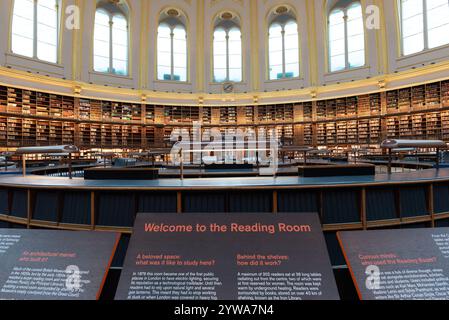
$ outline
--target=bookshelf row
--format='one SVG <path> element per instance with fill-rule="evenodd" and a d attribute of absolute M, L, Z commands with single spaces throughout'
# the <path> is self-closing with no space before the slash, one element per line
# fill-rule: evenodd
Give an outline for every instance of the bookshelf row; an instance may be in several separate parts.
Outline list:
<path fill-rule="evenodd" d="M 155 128 L 133 125 L 117 125 L 101 124 L 79 123 L 63 121 L 48 121 L 22 118 L 4 117 L 0 117 L 0 146 L 5 147 L 36 146 L 71 144 L 86 148 L 105 147 L 123 147 L 140 149 L 154 144 L 155 138 Z"/>
<path fill-rule="evenodd" d="M 429 139 L 438 139 L 449 140 L 449 111 L 444 111 L 442 112 L 438 112 L 422 113 L 410 115 L 404 115 L 386 118 L 386 134 L 387 138 L 399 137 L 405 139 L 412 139 L 416 137 L 425 136 Z"/>
<path fill-rule="evenodd" d="M 120 148 L 144 148 L 166 146 L 170 144 L 170 133 L 175 128 L 185 128 L 192 132 L 192 122 L 200 122 L 203 126 L 203 136 L 207 140 L 211 127 L 219 127 L 221 131 L 254 128 L 274 129 L 283 144 L 324 146 L 331 145 L 376 144 L 387 138 L 428 139 L 441 139 L 449 141 L 449 80 L 406 88 L 363 95 L 297 103 L 282 103 L 269 105 L 225 106 L 166 106 L 96 100 L 45 93 L 24 89 L 0 86 L 0 146 L 5 147 L 63 144 L 73 143 L 85 148 L 109 147 Z"/>
<path fill-rule="evenodd" d="M 396 113 L 400 112 L 402 113 L 406 112 L 447 107 L 449 104 L 449 81 L 443 81 L 429 84 L 389 91 L 386 94 L 386 105 L 387 113 Z"/>
<path fill-rule="evenodd" d="M 361 119 L 303 123 L 299 124 L 267 125 L 252 126 L 248 125 L 219 127 L 222 133 L 234 134 L 237 130 L 241 130 L 244 134 L 256 130 L 264 129 L 269 133 L 275 130 L 280 141 L 284 145 L 312 145 L 316 146 L 337 145 L 376 144 L 387 138 L 420 139 L 441 139 L 449 141 L 449 110 L 441 112 L 419 113 L 419 114 Z M 0 147 L 39 146 L 65 144 L 75 144 L 83 148 L 111 147 L 118 148 L 132 148 L 137 149 L 155 147 L 170 146 L 170 135 L 173 130 L 187 130 L 193 140 L 192 126 L 175 126 L 122 125 L 95 123 L 81 123 L 65 121 L 52 121 L 0 116 Z M 202 140 L 209 141 L 210 133 L 212 126 L 202 126 Z"/>
<path fill-rule="evenodd" d="M 62 121 L 44 121 L 31 119 L 6 117 L 0 117 L 0 147 L 38 146 L 68 144 L 75 144 L 82 148 L 115 148 L 142 149 L 152 147 L 166 147 L 171 145 L 170 137 L 174 129 L 177 137 L 184 132 L 188 132 L 193 140 L 192 127 L 164 127 L 129 125 L 94 124 L 90 123 L 78 123 Z M 275 130 L 280 140 L 285 144 L 289 145 L 293 144 L 294 132 L 294 125 L 284 125 L 286 126 L 263 127 L 267 132 L 271 132 L 271 128 Z M 243 130 L 244 133 L 250 132 L 250 128 L 254 133 L 255 127 L 228 127 L 219 129 L 222 134 L 234 134 L 239 130 Z M 211 131 L 211 127 L 202 127 L 202 139 L 206 141 L 210 141 Z"/>
<path fill-rule="evenodd" d="M 445 108 L 449 108 L 449 80 L 411 87 L 366 95 L 337 98 L 311 102 L 249 106 L 204 107 L 198 106 L 163 106 L 147 104 L 115 102 L 71 97 L 4 86 L 0 86 L 0 114 L 19 114 L 23 116 L 31 116 L 39 118 L 70 119 L 106 122 L 150 124 L 186 124 L 199 121 L 205 124 L 235 124 L 292 123 L 350 118 L 366 117 L 389 114 L 396 114 Z"/>

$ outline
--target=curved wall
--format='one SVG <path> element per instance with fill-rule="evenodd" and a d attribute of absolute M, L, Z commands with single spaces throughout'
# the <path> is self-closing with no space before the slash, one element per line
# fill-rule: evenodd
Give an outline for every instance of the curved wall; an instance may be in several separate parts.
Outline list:
<path fill-rule="evenodd" d="M 381 11 L 381 29 L 366 30 L 366 66 L 352 70 L 332 73 L 327 72 L 326 0 L 265 0 L 236 0 L 170 0 L 169 5 L 180 9 L 187 15 L 189 38 L 189 80 L 187 83 L 155 81 L 155 39 L 159 12 L 168 6 L 168 2 L 161 0 L 129 0 L 131 38 L 130 75 L 126 77 L 97 73 L 92 70 L 92 42 L 95 1 L 79 0 L 62 0 L 62 6 L 77 5 L 81 11 L 81 30 L 62 29 L 60 55 L 60 64 L 53 64 L 22 57 L 11 53 L 9 33 L 13 0 L 5 0 L 0 2 L 0 28 L 5 31 L 0 37 L 0 83 L 65 94 L 81 93 L 81 96 L 135 102 L 144 99 L 155 103 L 204 105 L 266 103 L 320 99 L 372 92 L 385 88 L 390 89 L 449 77 L 449 45 L 406 57 L 400 56 L 396 1 L 386 0 L 362 0 L 362 6 L 376 5 Z M 298 19 L 301 52 L 300 56 L 301 74 L 300 79 L 267 81 L 267 16 L 271 9 L 280 4 L 287 4 L 295 10 Z M 235 94 L 222 94 L 222 85 L 212 83 L 211 44 L 213 21 L 216 14 L 223 10 L 230 10 L 238 13 L 242 22 L 244 65 L 244 81 L 235 85 Z M 63 14 L 63 22 L 67 16 Z"/>

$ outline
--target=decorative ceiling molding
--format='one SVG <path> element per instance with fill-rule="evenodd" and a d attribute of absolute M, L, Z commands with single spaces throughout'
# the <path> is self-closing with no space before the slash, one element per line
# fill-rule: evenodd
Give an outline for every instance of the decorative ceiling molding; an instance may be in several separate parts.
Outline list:
<path fill-rule="evenodd" d="M 83 98 L 96 99 L 112 99 L 116 101 L 130 102 L 155 101 L 159 104 L 174 105 L 196 105 L 202 98 L 205 105 L 216 105 L 223 104 L 224 94 L 208 94 L 201 92 L 191 94 L 156 92 L 144 89 L 137 90 L 106 87 L 102 85 L 82 82 L 65 80 L 38 75 L 18 70 L 0 67 L 0 85 L 14 86 L 26 89 L 65 95 L 75 95 Z M 289 101 L 308 101 L 315 99 L 330 99 L 353 95 L 367 94 L 381 90 L 391 90 L 438 81 L 446 79 L 449 72 L 449 63 L 448 61 L 420 68 L 371 78 L 347 83 L 335 84 L 318 87 L 310 87 L 302 89 L 283 91 L 236 93 L 232 105 L 248 105 L 248 103 L 266 103 L 270 101 L 282 102 Z"/>
<path fill-rule="evenodd" d="M 223 2 L 226 0 L 210 0 L 210 7 L 212 7 L 216 5 L 221 2 Z M 244 0 L 232 0 L 233 2 L 238 4 L 243 7 L 244 5 Z"/>

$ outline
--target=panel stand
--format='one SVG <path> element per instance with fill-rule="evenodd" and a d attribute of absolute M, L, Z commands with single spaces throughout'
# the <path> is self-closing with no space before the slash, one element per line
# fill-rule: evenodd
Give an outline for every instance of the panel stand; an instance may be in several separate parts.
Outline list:
<path fill-rule="evenodd" d="M 389 151 L 388 166 L 388 174 L 391 174 L 392 172 L 392 150 L 390 147 Z"/>
<path fill-rule="evenodd" d="M 436 166 L 437 170 L 439 169 L 440 165 L 440 150 L 441 149 L 437 148 L 436 153 Z"/>
<path fill-rule="evenodd" d="M 73 154 L 69 153 L 69 161 L 68 165 L 69 169 L 69 179 L 72 179 L 72 155 Z"/>
<path fill-rule="evenodd" d="M 184 171 L 183 156 L 182 150 L 181 148 L 179 155 L 180 153 L 180 179 L 183 180 L 184 180 Z"/>
<path fill-rule="evenodd" d="M 23 175 L 25 178 L 26 174 L 26 159 L 25 157 L 27 156 L 23 155 L 22 156 L 22 167 Z"/>

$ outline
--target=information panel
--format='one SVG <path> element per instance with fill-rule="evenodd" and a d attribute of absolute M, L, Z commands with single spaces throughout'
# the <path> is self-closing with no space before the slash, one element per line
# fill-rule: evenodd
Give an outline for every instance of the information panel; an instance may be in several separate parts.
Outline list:
<path fill-rule="evenodd" d="M 13 229 L 0 229 L 0 299 L 29 300 L 94 300 L 99 298 L 113 256 L 119 240 L 119 234 L 114 233 L 58 231 Z"/>
<path fill-rule="evenodd" d="M 449 300 L 449 228 L 438 228 L 436 229 L 412 229 L 340 232 L 338 238 L 342 248 L 360 299 L 371 300 Z"/>
<path fill-rule="evenodd" d="M 192 214 L 139 214 L 136 220 L 115 299 L 124 300 L 256 300 L 302 300 L 339 299 L 339 297 L 319 220 L 317 214 Z"/>

